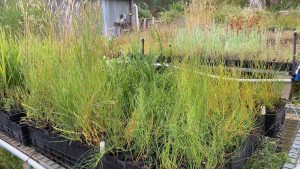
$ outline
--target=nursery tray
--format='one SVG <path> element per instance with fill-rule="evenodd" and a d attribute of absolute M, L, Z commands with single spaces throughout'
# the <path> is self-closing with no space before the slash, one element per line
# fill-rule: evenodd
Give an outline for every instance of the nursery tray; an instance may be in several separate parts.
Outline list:
<path fill-rule="evenodd" d="M 26 146 L 31 145 L 30 134 L 29 136 L 28 126 L 23 124 L 19 124 L 15 122 L 8 122 L 8 125 L 4 125 L 0 123 L 0 130 L 1 130 L 6 133 L 12 138 L 16 139 L 18 141 L 22 144 Z"/>
<path fill-rule="evenodd" d="M 3 110 L 0 110 L 0 123 L 5 125 L 6 124 L 9 122 L 17 122 L 21 120 L 21 118 L 26 116 L 26 114 L 22 111 L 17 111 L 9 113 Z"/>
<path fill-rule="evenodd" d="M 228 67 L 238 67 L 244 69 L 246 70 L 244 71 L 248 71 L 252 72 L 251 68 L 252 69 L 259 68 L 264 71 L 260 73 L 264 73 L 268 72 L 267 70 L 291 73 L 292 72 L 295 65 L 291 62 L 273 61 L 254 60 L 254 59 L 250 60 L 242 59 L 244 60 L 238 59 L 231 59 L 235 56 L 224 55 L 226 56 L 222 56 L 216 57 L 212 56 L 200 57 L 200 63 L 212 66 L 220 65 L 220 64 L 225 66 Z M 167 57 L 162 56 L 155 62 L 160 63 L 166 63 L 168 64 L 172 62 L 176 57 L 178 62 L 182 62 L 182 61 L 184 57 L 182 56 L 173 56 L 173 60 L 170 56 L 168 59 Z"/>
<path fill-rule="evenodd" d="M 145 169 L 145 167 L 135 165 L 129 162 L 127 162 L 120 160 L 115 157 L 109 155 L 105 155 L 101 160 L 100 165 L 99 163 L 99 168 L 102 169 Z"/>
<path fill-rule="evenodd" d="M 71 142 L 48 131 L 44 129 L 38 129 L 31 126 L 30 125 L 29 130 L 29 131 L 31 138 L 32 143 L 35 148 L 43 154 L 56 161 L 66 166 L 75 166 L 82 156 L 88 151 L 89 151 L 88 147 L 78 146 L 81 145 L 75 142 Z"/>
<path fill-rule="evenodd" d="M 0 111 L 0 130 L 4 131 L 6 133 L 11 137 L 17 140 L 22 144 L 25 145 L 29 145 L 31 144 L 28 130 L 28 126 L 24 124 L 20 124 L 20 122 L 21 118 L 25 116 L 25 114 L 19 112 L 11 114 L 7 114 L 7 113 L 2 111 L 1 113 Z"/>
<path fill-rule="evenodd" d="M 84 161 L 87 156 L 87 152 L 91 151 L 90 147 L 79 142 L 72 142 L 65 139 L 55 134 L 44 129 L 38 129 L 30 125 L 29 130 L 31 136 L 31 140 L 35 148 L 43 154 L 53 160 L 62 164 L 67 167 L 73 167 L 80 162 Z M 247 159 L 255 152 L 259 145 L 261 141 L 265 131 L 264 126 L 264 117 L 259 117 L 255 126 L 248 137 L 243 143 L 242 149 L 238 149 L 233 157 L 226 163 L 226 168 L 231 169 L 239 169 L 243 167 L 247 163 Z M 146 168 L 142 165 L 136 165 L 132 162 L 121 160 L 117 157 L 111 156 L 113 155 L 105 154 L 101 160 L 97 168 L 106 169 L 141 169 Z"/>
<path fill-rule="evenodd" d="M 265 133 L 265 126 L 264 124 L 265 118 L 266 117 L 262 116 L 257 119 L 255 127 L 252 130 L 250 134 L 243 143 L 241 147 L 235 151 L 234 155 L 226 162 L 225 169 L 240 169 L 244 168 L 247 163 L 248 159 L 255 153 L 259 146 L 262 140 Z"/>
<path fill-rule="evenodd" d="M 274 70 L 280 71 L 284 71 L 291 72 L 293 69 L 293 63 L 289 62 L 282 62 L 268 61 L 250 60 L 231 59 L 224 57 L 226 58 L 221 61 L 217 59 L 209 58 L 203 58 L 202 62 L 212 66 L 215 65 L 222 64 L 228 67 L 232 67 L 251 68 L 260 68 Z"/>
<path fill-rule="evenodd" d="M 89 152 L 91 152 L 92 148 L 79 142 L 72 142 L 65 139 L 59 136 L 44 129 L 38 129 L 30 125 L 29 130 L 30 134 L 32 143 L 34 147 L 40 152 L 49 158 L 67 167 L 75 167 L 79 164 L 84 164 L 84 161 L 88 159 Z M 138 167 L 129 162 L 125 162 L 114 157 L 110 155 L 104 155 L 99 164 L 96 168 L 107 169 L 142 169 L 142 167 Z"/>
<path fill-rule="evenodd" d="M 278 132 L 279 133 L 283 126 L 286 114 L 286 111 L 285 104 L 281 104 L 275 111 L 269 111 L 267 110 L 265 121 L 265 128 L 266 136 L 271 137 L 277 137 Z"/>

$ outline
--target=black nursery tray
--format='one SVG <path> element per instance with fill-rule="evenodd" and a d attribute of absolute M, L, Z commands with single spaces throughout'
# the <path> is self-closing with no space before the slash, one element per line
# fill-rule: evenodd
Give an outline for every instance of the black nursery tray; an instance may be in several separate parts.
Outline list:
<path fill-rule="evenodd" d="M 72 142 L 65 139 L 47 130 L 43 129 L 38 129 L 30 125 L 29 130 L 30 134 L 32 143 L 35 148 L 40 152 L 49 158 L 67 167 L 74 167 L 79 166 L 85 163 L 84 161 L 89 159 L 89 155 L 91 155 L 92 148 L 79 142 Z M 141 167 L 137 167 L 129 162 L 125 162 L 114 157 L 109 155 L 104 155 L 99 164 L 97 168 L 106 169 L 141 169 Z"/>
<path fill-rule="evenodd" d="M 267 110 L 266 115 L 265 124 L 265 128 L 266 136 L 271 137 L 277 137 L 278 132 L 279 133 L 283 126 L 286 114 L 286 110 L 285 105 L 284 103 L 280 103 L 274 110 Z"/>
<path fill-rule="evenodd" d="M 0 123 L 0 129 L 10 136 L 10 137 L 15 139 L 21 143 L 22 144 L 26 146 L 31 145 L 30 135 L 29 134 L 28 130 L 28 126 L 23 124 L 18 124 L 14 122 L 9 122 L 11 123 L 7 126 L 5 126 Z"/>
<path fill-rule="evenodd" d="M 30 125 L 29 130 L 33 146 L 43 154 L 49 158 L 54 160 L 68 167 L 72 167 L 76 166 L 79 162 L 84 164 L 84 162 L 92 148 L 79 142 L 72 142 L 65 139 L 47 130 L 43 129 L 38 129 Z M 252 130 L 250 135 L 244 142 L 242 149 L 237 150 L 230 160 L 226 163 L 225 168 L 230 169 L 240 169 L 244 167 L 247 162 L 247 159 L 252 156 L 257 149 L 265 133 L 264 125 L 265 123 L 264 115 L 257 120 L 255 127 Z M 129 161 L 121 160 L 120 156 L 116 157 L 112 156 L 113 155 L 106 154 L 101 160 L 97 168 L 106 169 L 142 169 L 146 168 L 142 164 L 138 165 Z"/>
<path fill-rule="evenodd" d="M 22 144 L 26 146 L 30 145 L 31 143 L 29 134 L 28 130 L 28 126 L 24 124 L 21 124 L 20 121 L 22 117 L 26 116 L 25 113 L 21 112 L 22 111 L 14 113 L 10 114 L 9 114 L 3 111 L 0 111 L 0 130 L 4 131 L 7 134 L 18 141 Z"/>
<path fill-rule="evenodd" d="M 33 146 L 43 154 L 56 161 L 66 166 L 76 166 L 77 162 L 82 158 L 84 158 L 85 154 L 89 152 L 91 150 L 89 147 L 82 144 L 78 142 L 72 142 L 65 139 L 47 130 L 43 129 L 38 129 L 31 126 L 29 127 L 29 131 L 31 138 L 31 139 Z"/>
<path fill-rule="evenodd" d="M 223 65 L 227 67 L 231 67 L 250 68 L 259 68 L 267 70 L 280 71 L 288 72 L 292 72 L 295 65 L 291 62 L 274 61 L 254 60 L 248 60 L 234 59 L 232 58 L 236 56 L 225 55 L 225 56 L 216 57 L 210 56 L 204 57 L 200 57 L 200 61 L 202 64 L 211 65 L 209 66 Z M 173 60 L 170 58 L 162 57 L 157 60 L 158 63 L 171 63 Z M 177 60 L 182 63 L 182 56 L 173 56 L 173 58 L 178 58 Z"/>
<path fill-rule="evenodd" d="M 23 112 L 25 111 L 19 110 L 21 111 L 13 111 L 9 113 L 6 111 L 2 109 L 0 109 L 0 123 L 4 125 L 8 124 L 8 122 L 18 122 L 22 119 L 21 118 L 26 116 L 27 115 Z"/>
<path fill-rule="evenodd" d="M 105 155 L 101 160 L 101 164 L 100 162 L 99 167 L 101 169 L 144 169 L 146 168 L 142 166 L 138 166 L 133 164 L 132 163 L 120 160 L 115 157 L 109 155 Z"/>
<path fill-rule="evenodd" d="M 257 119 L 255 127 L 252 130 L 250 134 L 247 138 L 243 143 L 243 147 L 242 145 L 241 148 L 237 149 L 233 156 L 228 160 L 225 166 L 225 169 L 240 169 L 244 168 L 247 163 L 248 159 L 255 153 L 259 146 L 264 136 L 265 132 L 265 118 L 266 117 L 262 116 Z"/>

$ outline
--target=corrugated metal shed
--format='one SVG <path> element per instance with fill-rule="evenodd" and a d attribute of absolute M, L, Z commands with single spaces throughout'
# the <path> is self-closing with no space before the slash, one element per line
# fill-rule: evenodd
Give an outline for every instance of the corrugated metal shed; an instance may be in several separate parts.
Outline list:
<path fill-rule="evenodd" d="M 118 36 L 123 29 L 126 29 L 126 26 L 128 26 L 128 24 L 131 24 L 132 12 L 131 14 L 132 5 L 132 1 L 130 0 L 102 0 L 102 14 L 103 22 L 103 35 L 108 36 Z"/>

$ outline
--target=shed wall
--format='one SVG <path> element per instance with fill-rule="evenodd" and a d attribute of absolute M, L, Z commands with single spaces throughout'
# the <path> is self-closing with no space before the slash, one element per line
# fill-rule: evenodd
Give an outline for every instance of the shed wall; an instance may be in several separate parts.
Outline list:
<path fill-rule="evenodd" d="M 102 11 L 103 17 L 102 15 L 103 21 L 103 35 L 106 36 L 116 36 L 118 35 L 118 31 L 116 27 L 114 25 L 115 22 L 120 22 L 120 15 L 124 15 L 125 18 L 130 19 L 130 1 L 128 0 L 102 0 Z"/>

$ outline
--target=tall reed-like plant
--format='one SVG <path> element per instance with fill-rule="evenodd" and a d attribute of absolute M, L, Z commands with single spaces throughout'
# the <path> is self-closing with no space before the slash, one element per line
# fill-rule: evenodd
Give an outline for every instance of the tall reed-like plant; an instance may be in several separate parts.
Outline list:
<path fill-rule="evenodd" d="M 11 88 L 21 86 L 23 81 L 23 76 L 21 70 L 22 58 L 20 55 L 20 49 L 16 41 L 11 36 L 7 36 L 3 29 L 0 28 L 0 53 L 1 58 L 0 63 L 1 83 L 1 90 L 7 90 Z"/>
<path fill-rule="evenodd" d="M 113 153 L 122 152 L 131 156 L 136 161 L 143 161 L 148 165 L 156 165 L 162 168 L 178 168 L 182 166 L 193 168 L 204 165 L 209 168 L 216 168 L 224 164 L 224 159 L 237 148 L 249 133 L 254 124 L 255 118 L 260 114 L 259 106 L 272 104 L 279 96 L 277 86 L 270 83 L 261 84 L 243 83 L 201 76 L 197 72 L 212 74 L 216 73 L 221 76 L 227 77 L 248 78 L 237 72 L 228 72 L 221 66 L 216 70 L 212 71 L 211 67 L 202 67 L 189 63 L 182 63 L 173 68 L 171 67 L 161 72 L 155 70 L 153 64 L 154 57 L 143 58 L 139 56 L 115 60 L 108 60 L 88 54 L 82 56 L 76 48 L 64 48 L 56 50 L 58 46 L 46 43 L 39 48 L 31 49 L 31 58 L 25 75 L 28 80 L 27 87 L 31 92 L 25 99 L 29 117 L 35 121 L 50 124 L 54 130 L 66 137 L 73 140 L 87 141 L 91 145 L 98 145 L 100 141 L 107 141 L 107 150 Z"/>

